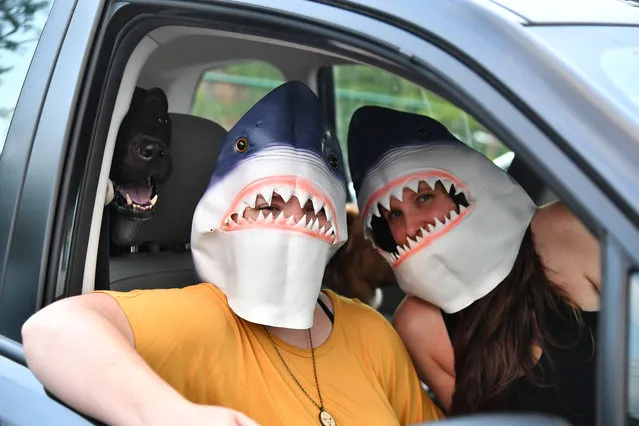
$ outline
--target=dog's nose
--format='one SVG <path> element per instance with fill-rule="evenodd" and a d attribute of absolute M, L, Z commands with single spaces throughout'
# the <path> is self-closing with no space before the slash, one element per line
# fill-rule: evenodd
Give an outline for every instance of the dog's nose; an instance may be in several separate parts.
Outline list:
<path fill-rule="evenodd" d="M 139 145 L 137 149 L 137 154 L 142 160 L 146 161 L 150 161 L 154 159 L 163 159 L 167 156 L 165 152 L 156 142 L 150 142 L 143 145 Z"/>

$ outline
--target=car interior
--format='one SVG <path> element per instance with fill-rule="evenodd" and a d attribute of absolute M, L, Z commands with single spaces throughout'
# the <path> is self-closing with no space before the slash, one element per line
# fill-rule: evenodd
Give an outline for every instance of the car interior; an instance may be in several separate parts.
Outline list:
<path fill-rule="evenodd" d="M 350 115 L 359 106 L 374 104 L 425 113 L 441 120 L 462 140 L 481 150 L 514 177 L 539 205 L 556 198 L 540 178 L 467 113 L 433 93 L 391 73 L 328 50 L 257 36 L 185 26 L 165 26 L 153 30 L 140 41 L 127 62 L 110 123 L 93 212 L 82 289 L 83 294 L 96 289 L 127 290 L 182 287 L 197 283 L 189 248 L 191 220 L 196 205 L 208 184 L 222 140 L 227 131 L 257 100 L 284 81 L 301 80 L 317 92 L 324 103 L 331 103 L 336 116 L 334 126 L 345 153 L 346 132 Z M 170 149 L 174 169 L 167 182 L 158 189 L 159 196 L 153 219 L 143 222 L 133 221 L 126 217 L 110 213 L 104 204 L 116 137 L 121 122 L 128 109 L 135 87 L 150 88 L 159 87 L 166 93 L 173 127 Z M 384 287 L 381 305 L 376 306 L 388 319 L 404 296 L 398 287 Z M 334 89 L 330 96 L 320 89 L 320 75 L 332 70 Z M 410 97 L 405 94 L 417 94 L 420 98 Z"/>

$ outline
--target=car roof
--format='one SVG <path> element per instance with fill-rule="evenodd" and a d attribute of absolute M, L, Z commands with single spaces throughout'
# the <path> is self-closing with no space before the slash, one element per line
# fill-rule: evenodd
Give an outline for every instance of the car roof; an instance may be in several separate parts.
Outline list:
<path fill-rule="evenodd" d="M 532 24 L 601 24 L 624 25 L 639 25 L 639 0 L 509 0 L 488 0 L 519 16 Z"/>

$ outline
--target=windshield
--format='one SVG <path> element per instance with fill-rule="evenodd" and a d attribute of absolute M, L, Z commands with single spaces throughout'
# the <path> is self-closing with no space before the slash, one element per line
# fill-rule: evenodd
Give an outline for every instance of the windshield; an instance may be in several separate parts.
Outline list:
<path fill-rule="evenodd" d="M 639 27 L 631 26 L 567 26 L 533 26 L 529 28 L 566 60 L 574 65 L 616 101 L 634 120 L 639 121 L 639 50 Z"/>

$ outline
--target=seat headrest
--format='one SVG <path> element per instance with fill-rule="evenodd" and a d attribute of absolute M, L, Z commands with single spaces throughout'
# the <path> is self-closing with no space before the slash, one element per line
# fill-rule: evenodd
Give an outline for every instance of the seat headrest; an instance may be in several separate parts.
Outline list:
<path fill-rule="evenodd" d="M 121 246 L 136 246 L 146 243 L 153 243 L 162 246 L 172 246 L 189 243 L 192 219 L 197 204 L 204 193 L 212 175 L 220 149 L 222 140 L 226 134 L 226 130 L 221 126 L 206 119 L 184 114 L 171 113 L 172 127 L 172 136 L 170 146 L 172 162 L 172 172 L 168 180 L 158 188 L 158 198 L 153 218 L 143 222 L 135 221 L 116 213 L 111 212 L 111 234 L 113 242 Z"/>

